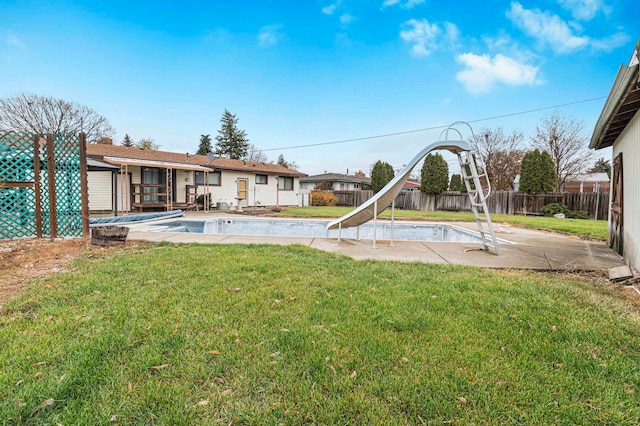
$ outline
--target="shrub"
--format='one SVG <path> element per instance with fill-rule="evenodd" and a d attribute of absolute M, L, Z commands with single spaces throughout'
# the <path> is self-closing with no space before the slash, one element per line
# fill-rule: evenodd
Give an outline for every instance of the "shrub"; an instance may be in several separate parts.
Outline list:
<path fill-rule="evenodd" d="M 544 216 L 551 217 L 555 215 L 556 214 L 562 213 L 566 216 L 570 211 L 567 207 L 566 205 L 558 203 L 552 203 L 544 206 L 542 210 Z"/>
<path fill-rule="evenodd" d="M 310 193 L 311 203 L 312 206 L 336 206 L 338 201 L 337 197 L 333 194 L 329 192 L 321 191 L 313 191 Z"/>
<path fill-rule="evenodd" d="M 196 203 L 199 205 L 204 205 L 204 201 L 205 195 L 203 194 L 199 194 L 196 199 Z M 209 193 L 209 201 L 211 204 L 211 197 Z"/>
<path fill-rule="evenodd" d="M 570 218 L 579 219 L 588 219 L 590 218 L 588 212 L 584 211 L 570 211 L 568 215 L 566 217 Z"/>
<path fill-rule="evenodd" d="M 560 213 L 564 214 L 566 218 L 585 219 L 589 219 L 589 214 L 585 211 L 573 211 L 569 210 L 567 206 L 563 204 L 557 203 L 550 203 L 552 204 L 545 205 L 542 210 L 544 216 L 551 217 L 555 215 Z"/>

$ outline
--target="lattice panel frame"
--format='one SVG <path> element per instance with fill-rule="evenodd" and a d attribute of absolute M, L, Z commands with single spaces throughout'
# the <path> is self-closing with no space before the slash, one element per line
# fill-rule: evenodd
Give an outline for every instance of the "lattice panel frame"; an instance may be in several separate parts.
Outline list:
<path fill-rule="evenodd" d="M 34 236 L 36 231 L 35 222 L 35 190 L 33 186 L 34 179 L 33 156 L 33 134 L 9 132 L 0 134 L 0 182 L 4 182 L 8 185 L 33 185 L 29 187 L 0 187 L 0 239 Z"/>
<path fill-rule="evenodd" d="M 86 199 L 83 195 L 83 183 L 86 188 L 86 164 L 82 157 L 84 153 L 84 137 L 79 135 L 54 134 L 41 137 L 36 158 L 34 158 L 34 134 L 29 134 L 12 132 L 0 134 L 0 239 L 35 236 L 39 234 L 37 218 L 39 212 L 41 219 L 41 234 L 52 236 L 80 237 L 89 230 L 83 228 L 84 221 L 88 222 L 88 206 L 84 206 Z M 37 183 L 35 178 L 36 163 L 40 170 Z M 37 206 L 37 194 L 40 199 L 39 210 Z M 49 195 L 52 188 L 56 197 Z M 41 190 L 36 194 L 37 186 Z M 87 217 L 83 219 L 83 210 Z M 49 209 L 54 204 L 55 210 Z"/>
<path fill-rule="evenodd" d="M 58 235 L 74 237 L 81 237 L 83 232 L 82 225 L 82 201 L 80 161 L 80 145 L 78 135 L 65 135 L 53 134 L 54 148 L 54 170 L 56 194 L 56 214 Z"/>

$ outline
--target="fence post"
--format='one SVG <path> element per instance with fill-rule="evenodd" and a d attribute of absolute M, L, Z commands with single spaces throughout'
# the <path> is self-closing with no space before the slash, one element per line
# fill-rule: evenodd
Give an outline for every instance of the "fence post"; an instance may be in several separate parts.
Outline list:
<path fill-rule="evenodd" d="M 40 135 L 34 135 L 33 146 L 34 175 L 35 207 L 36 231 L 37 238 L 42 238 L 42 234 L 43 230 L 42 225 L 41 199 L 40 176 L 40 155 L 39 151 L 40 145 Z"/>
<path fill-rule="evenodd" d="M 83 131 L 79 136 L 80 168 L 80 176 L 82 212 L 82 219 L 83 237 L 88 238 L 90 233 L 89 228 L 89 211 L 88 182 L 87 169 L 86 146 L 86 135 Z"/>
<path fill-rule="evenodd" d="M 50 132 L 46 137 L 47 149 L 48 184 L 49 192 L 49 207 L 50 233 L 51 238 L 57 238 L 57 226 L 56 203 L 55 167 L 54 148 L 54 141 L 53 136 Z"/>

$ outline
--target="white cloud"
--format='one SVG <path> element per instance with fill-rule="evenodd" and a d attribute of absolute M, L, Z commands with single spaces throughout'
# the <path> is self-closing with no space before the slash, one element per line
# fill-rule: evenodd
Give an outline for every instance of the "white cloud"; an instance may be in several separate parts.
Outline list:
<path fill-rule="evenodd" d="M 353 17 L 350 15 L 346 13 L 340 16 L 340 20 L 341 24 L 345 24 L 345 25 L 349 23 L 353 20 Z"/>
<path fill-rule="evenodd" d="M 4 41 L 7 46 L 8 44 L 8 46 L 19 50 L 26 51 L 27 49 L 26 45 L 11 31 L 7 30 L 5 33 Z"/>
<path fill-rule="evenodd" d="M 11 30 L 6 30 L 3 35 L 0 35 L 0 52 L 2 52 L 2 59 L 7 62 L 12 62 L 17 59 L 26 57 L 28 53 L 28 48 L 26 44 L 17 36 Z"/>
<path fill-rule="evenodd" d="M 593 39 L 591 42 L 593 49 L 600 51 L 608 52 L 628 42 L 630 37 L 624 33 L 616 33 L 616 34 L 600 39 Z"/>
<path fill-rule="evenodd" d="M 556 53 L 570 53 L 586 47 L 590 41 L 589 37 L 584 36 L 580 37 L 575 35 L 570 27 L 566 22 L 556 15 L 547 12 L 543 12 L 538 9 L 525 9 L 519 2 L 512 2 L 511 7 L 507 12 L 507 17 L 526 34 L 535 38 L 540 42 L 548 44 Z"/>
<path fill-rule="evenodd" d="M 605 13 L 609 13 L 609 7 L 606 6 L 602 0 L 558 0 L 559 4 L 566 10 L 570 11 L 573 17 L 576 19 L 584 21 L 588 21 L 592 19 L 601 11 Z"/>
<path fill-rule="evenodd" d="M 439 48 L 442 39 L 449 45 L 455 43 L 459 35 L 459 31 L 456 25 L 448 22 L 444 23 L 442 27 L 437 24 L 431 24 L 425 19 L 420 20 L 412 19 L 402 24 L 403 28 L 400 33 L 400 37 L 406 42 L 411 43 L 411 53 L 416 56 L 427 56 Z"/>
<path fill-rule="evenodd" d="M 394 6 L 399 4 L 402 8 L 411 9 L 414 7 L 425 3 L 425 0 L 406 0 L 402 3 L 401 0 L 384 0 L 383 5 L 382 3 L 382 8 Z"/>
<path fill-rule="evenodd" d="M 280 33 L 281 25 L 267 25 L 262 27 L 258 36 L 258 42 L 260 46 L 265 48 L 274 46 L 282 39 L 282 35 Z"/>
<path fill-rule="evenodd" d="M 327 15 L 331 15 L 335 13 L 341 2 L 339 1 L 340 2 L 333 3 L 321 9 L 322 13 Z"/>
<path fill-rule="evenodd" d="M 456 79 L 463 84 L 467 92 L 476 95 L 487 93 L 497 85 L 502 83 L 509 86 L 530 85 L 539 84 L 538 74 L 539 68 L 515 60 L 501 54 L 497 54 L 492 58 L 488 55 L 477 55 L 470 53 L 467 53 L 456 56 L 456 60 L 464 65 L 466 68 L 456 74 Z"/>

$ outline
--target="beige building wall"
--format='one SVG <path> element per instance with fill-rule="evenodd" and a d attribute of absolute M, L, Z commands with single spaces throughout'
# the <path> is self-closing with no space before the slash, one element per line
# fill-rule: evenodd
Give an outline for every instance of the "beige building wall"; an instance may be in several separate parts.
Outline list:
<path fill-rule="evenodd" d="M 112 171 L 88 171 L 87 175 L 89 202 L 89 211 L 111 211 L 113 208 L 113 190 Z"/>
<path fill-rule="evenodd" d="M 623 250 L 624 256 L 630 266 L 640 271 L 640 213 L 640 192 L 636 186 L 640 180 L 640 112 L 637 112 L 613 145 L 613 159 L 622 151 L 623 183 Z"/>

